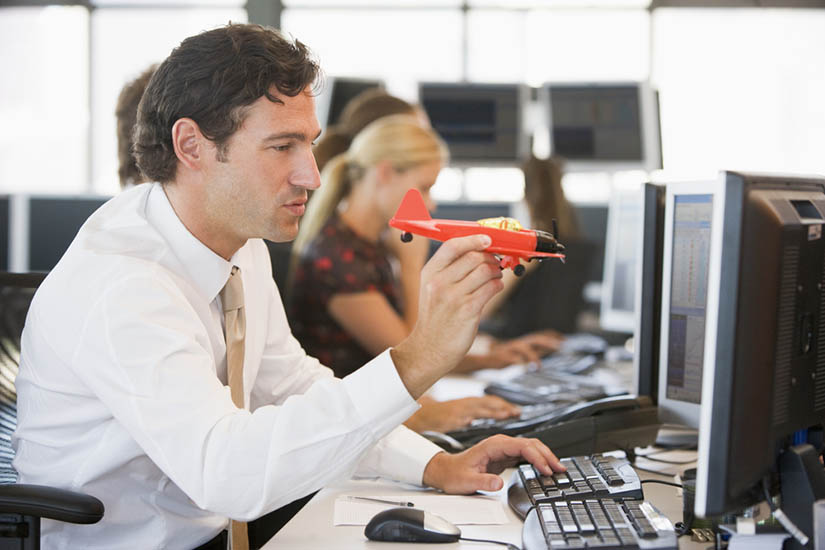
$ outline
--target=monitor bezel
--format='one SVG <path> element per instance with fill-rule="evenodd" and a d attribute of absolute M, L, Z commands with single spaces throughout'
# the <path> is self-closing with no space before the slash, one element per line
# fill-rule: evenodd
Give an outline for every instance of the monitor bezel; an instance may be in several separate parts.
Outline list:
<path fill-rule="evenodd" d="M 720 190 L 716 181 L 708 182 L 684 182 L 670 183 L 666 185 L 665 220 L 662 261 L 662 275 L 661 308 L 659 332 L 659 375 L 657 397 L 660 418 L 663 422 L 681 424 L 696 428 L 700 427 L 700 417 L 701 405 L 678 400 L 667 397 L 667 376 L 669 341 L 669 319 L 671 308 L 671 280 L 673 253 L 673 225 L 675 197 L 689 195 L 713 195 L 713 202 L 711 236 L 711 252 L 714 238 L 720 234 L 719 228 L 721 211 Z M 709 292 L 713 265 L 709 256 L 708 275 L 708 290 Z M 708 303 L 706 301 L 705 347 L 707 344 L 707 327 Z M 705 376 L 703 369 L 703 388 Z"/>
<path fill-rule="evenodd" d="M 665 187 L 657 183 L 644 183 L 640 191 L 642 199 L 642 222 L 639 228 L 639 253 L 637 257 L 634 337 L 634 374 L 633 387 L 637 395 L 650 395 L 653 400 L 658 400 L 659 320 L 661 305 L 661 283 L 664 221 Z"/>

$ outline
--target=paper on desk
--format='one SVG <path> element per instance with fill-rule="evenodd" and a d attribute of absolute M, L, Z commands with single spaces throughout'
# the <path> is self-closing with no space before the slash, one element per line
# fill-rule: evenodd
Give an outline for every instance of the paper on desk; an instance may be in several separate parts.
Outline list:
<path fill-rule="evenodd" d="M 654 448 L 646 448 L 637 453 L 636 460 L 634 465 L 641 470 L 673 476 L 679 475 L 686 469 L 696 467 L 697 453 L 695 450 L 679 450 L 675 449 L 666 451 L 658 450 Z M 649 460 L 644 457 L 649 453 L 658 460 Z M 664 460 L 669 462 L 660 462 Z"/>
<path fill-rule="evenodd" d="M 407 495 L 358 495 L 385 500 L 412 502 L 416 508 L 435 514 L 455 524 L 504 524 L 508 522 L 502 503 L 497 498 L 480 495 L 470 496 L 460 496 L 436 494 Z M 374 515 L 393 506 L 374 502 L 352 499 L 347 495 L 339 495 L 335 502 L 333 525 L 337 526 L 342 525 L 366 525 Z"/>

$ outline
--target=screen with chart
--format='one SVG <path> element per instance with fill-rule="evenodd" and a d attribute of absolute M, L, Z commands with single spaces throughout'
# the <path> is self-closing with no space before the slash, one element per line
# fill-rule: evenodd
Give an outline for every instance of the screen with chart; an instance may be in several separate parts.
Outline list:
<path fill-rule="evenodd" d="M 701 400 L 709 258 L 713 207 L 713 195 L 677 195 L 674 199 L 670 309 L 668 332 L 668 357 L 666 398 L 699 404 Z"/>

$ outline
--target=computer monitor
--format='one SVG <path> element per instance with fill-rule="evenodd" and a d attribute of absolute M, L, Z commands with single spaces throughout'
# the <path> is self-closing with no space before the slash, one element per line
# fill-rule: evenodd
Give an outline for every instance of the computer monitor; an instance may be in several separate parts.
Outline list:
<path fill-rule="evenodd" d="M 349 101 L 364 91 L 373 88 L 384 88 L 384 82 L 378 79 L 333 77 L 326 79 L 326 84 L 316 99 L 316 108 L 318 112 L 318 119 L 324 122 L 327 127 L 335 124 L 339 121 L 342 111 Z"/>
<path fill-rule="evenodd" d="M 659 337 L 660 317 L 665 195 L 664 186 L 646 182 L 640 192 L 642 204 L 641 215 L 642 222 L 638 227 L 638 241 L 640 245 L 636 260 L 636 270 L 634 346 L 634 386 L 636 394 L 649 396 L 656 402 L 658 393 Z"/>
<path fill-rule="evenodd" d="M 608 224 L 605 249 L 605 255 L 600 314 L 600 327 L 605 330 L 630 334 L 635 330 L 635 305 L 637 259 L 639 254 L 639 234 L 642 221 L 642 198 L 638 188 L 616 188 L 612 191 L 608 215 Z"/>
<path fill-rule="evenodd" d="M 27 271 L 50 271 L 63 255 L 81 227 L 88 217 L 110 197 L 92 196 L 29 196 L 28 201 L 27 224 Z"/>
<path fill-rule="evenodd" d="M 488 165 L 493 164 L 514 164 L 524 159 L 528 152 L 529 142 L 527 134 L 523 127 L 523 112 L 529 93 L 527 86 L 516 84 L 446 83 L 420 83 L 419 88 L 419 102 L 425 110 L 433 127 L 448 145 L 452 162 L 456 164 Z"/>
<path fill-rule="evenodd" d="M 646 83 L 547 83 L 542 89 L 548 112 L 550 135 L 550 146 L 553 153 L 566 159 L 565 169 L 569 171 L 585 171 L 589 170 L 612 171 L 633 169 L 654 170 L 662 167 L 658 99 L 656 92 Z"/>
<path fill-rule="evenodd" d="M 717 182 L 667 184 L 666 194 L 660 329 L 659 381 L 658 400 L 660 418 L 663 422 L 684 425 L 694 428 L 699 426 L 705 334 L 705 325 L 711 237 L 714 229 L 714 213 L 720 206 Z"/>
<path fill-rule="evenodd" d="M 604 268 L 608 219 L 608 208 L 607 204 L 583 203 L 572 203 L 575 212 L 582 238 L 595 245 L 595 255 L 585 276 L 587 282 L 601 282 L 604 272 Z M 564 244 L 564 235 L 561 240 Z"/>
<path fill-rule="evenodd" d="M 811 507 L 814 499 L 825 498 L 825 473 L 813 447 L 801 443 L 815 435 L 819 446 L 822 442 L 821 428 L 825 414 L 825 247 L 822 231 L 825 220 L 825 178 L 780 176 L 722 172 L 719 184 L 724 193 L 717 198 L 723 207 L 714 212 L 714 223 L 721 227 L 711 238 L 711 281 L 708 292 L 707 329 L 695 510 L 700 517 L 732 512 L 764 500 L 763 479 L 772 495 L 778 481 L 783 512 L 808 536 L 812 535 Z"/>

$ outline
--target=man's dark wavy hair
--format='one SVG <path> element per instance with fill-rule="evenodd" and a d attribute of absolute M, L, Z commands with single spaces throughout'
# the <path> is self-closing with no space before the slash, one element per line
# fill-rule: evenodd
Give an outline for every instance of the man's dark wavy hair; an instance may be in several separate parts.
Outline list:
<path fill-rule="evenodd" d="M 294 97 L 319 80 L 320 69 L 307 47 L 299 41 L 289 39 L 277 30 L 251 24 L 231 24 L 185 39 L 156 70 L 140 102 L 134 138 L 134 154 L 141 171 L 149 180 L 165 183 L 175 179 L 177 162 L 172 143 L 172 127 L 178 119 L 186 117 L 195 121 L 204 135 L 217 145 L 219 160 L 225 160 L 226 142 L 242 123 L 249 105 L 264 96 L 276 103 L 284 103 L 270 93 L 273 86 L 283 95 Z"/>

